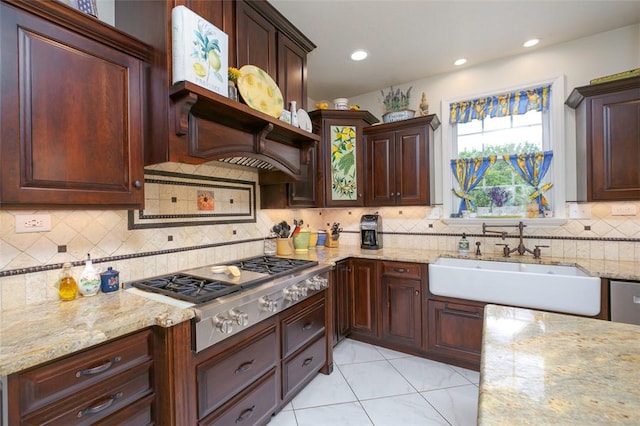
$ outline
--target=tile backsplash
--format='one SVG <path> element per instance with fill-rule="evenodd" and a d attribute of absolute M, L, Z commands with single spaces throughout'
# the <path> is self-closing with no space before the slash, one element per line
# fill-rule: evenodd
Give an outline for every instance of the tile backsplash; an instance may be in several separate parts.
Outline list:
<path fill-rule="evenodd" d="M 263 239 L 274 224 L 284 220 L 302 219 L 310 228 L 323 229 L 337 221 L 344 232 L 340 238 L 340 245 L 359 247 L 359 222 L 362 214 L 378 212 L 383 216 L 383 247 L 423 248 L 433 250 L 454 251 L 463 232 L 469 236 L 473 249 L 479 240 L 483 253 L 499 253 L 500 248 L 494 244 L 501 242 L 497 236 L 483 236 L 480 223 L 467 226 L 449 225 L 437 218 L 438 207 L 386 207 L 377 209 L 363 208 L 276 210 L 257 210 L 255 222 L 128 230 L 128 212 L 121 210 L 100 210 L 30 211 L 0 210 L 0 311 L 57 299 L 56 283 L 59 273 L 58 264 L 75 261 L 74 276 L 80 276 L 83 261 L 89 252 L 98 267 L 105 269 L 110 266 L 119 271 L 122 282 L 187 268 L 260 254 L 263 249 Z M 542 250 L 542 257 L 570 257 L 627 261 L 640 261 L 640 216 L 612 216 L 612 209 L 618 205 L 635 203 L 589 203 L 590 218 L 570 220 L 559 226 L 528 226 L 525 230 L 526 246 L 547 245 Z M 233 166 L 208 164 L 196 166 L 166 162 L 153 169 L 195 175 L 258 182 L 257 170 Z M 52 230 L 47 233 L 15 233 L 15 216 L 34 213 L 51 215 Z M 515 247 L 517 230 L 512 229 L 506 242 Z M 65 246 L 67 252 L 58 252 Z"/>

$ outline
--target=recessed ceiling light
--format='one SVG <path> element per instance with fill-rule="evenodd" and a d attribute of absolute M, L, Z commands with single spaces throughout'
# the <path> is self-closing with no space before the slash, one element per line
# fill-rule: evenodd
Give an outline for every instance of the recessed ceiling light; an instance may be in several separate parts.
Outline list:
<path fill-rule="evenodd" d="M 459 66 L 464 64 L 468 61 L 464 58 L 461 58 L 457 60 L 454 63 L 454 65 Z"/>
<path fill-rule="evenodd" d="M 365 50 L 360 49 L 355 51 L 351 54 L 351 59 L 354 61 L 359 61 L 363 60 L 368 56 L 368 52 Z"/>
<path fill-rule="evenodd" d="M 530 47 L 534 46 L 539 43 L 539 40 L 537 39 L 531 39 L 527 41 L 523 44 L 523 47 Z"/>

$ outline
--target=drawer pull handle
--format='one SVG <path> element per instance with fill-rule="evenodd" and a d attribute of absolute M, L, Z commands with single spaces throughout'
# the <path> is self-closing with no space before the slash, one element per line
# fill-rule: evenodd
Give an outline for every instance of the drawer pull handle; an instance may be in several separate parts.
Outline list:
<path fill-rule="evenodd" d="M 247 372 L 252 366 L 255 361 L 255 359 L 250 360 L 252 361 L 245 362 L 240 365 L 235 371 L 235 374 L 238 374 Z"/>
<path fill-rule="evenodd" d="M 248 419 L 252 416 L 255 408 L 255 404 L 253 406 L 247 409 L 243 410 L 239 416 L 234 423 L 238 423 Z"/>
<path fill-rule="evenodd" d="M 313 326 L 313 322 L 308 322 L 310 323 L 305 324 L 302 328 L 303 331 L 307 331 L 311 329 Z"/>
<path fill-rule="evenodd" d="M 308 365 L 313 361 L 313 357 L 308 357 L 310 358 L 306 358 L 303 362 L 302 365 L 303 367 Z"/>
<path fill-rule="evenodd" d="M 112 406 L 115 401 L 123 397 L 123 392 L 118 392 L 110 397 L 107 401 L 101 404 L 91 407 L 90 407 L 78 412 L 77 417 L 80 418 L 87 415 L 94 414 L 98 413 Z"/>
<path fill-rule="evenodd" d="M 89 369 L 81 370 L 76 372 L 76 377 L 79 378 L 83 376 L 94 375 L 99 374 L 109 369 L 116 363 L 122 360 L 122 356 L 116 356 L 102 365 Z"/>
<path fill-rule="evenodd" d="M 408 269 L 404 268 L 393 268 L 395 272 L 401 273 L 405 273 L 409 271 Z"/>

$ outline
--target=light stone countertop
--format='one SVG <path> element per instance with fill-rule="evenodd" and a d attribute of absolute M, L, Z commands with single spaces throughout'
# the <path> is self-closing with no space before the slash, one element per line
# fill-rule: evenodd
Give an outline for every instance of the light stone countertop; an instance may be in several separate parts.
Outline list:
<path fill-rule="evenodd" d="M 640 424 L 640 326 L 605 321 L 503 306 L 487 305 L 485 310 L 478 417 L 478 425 L 589 425 Z"/>
<path fill-rule="evenodd" d="M 82 297 L 72 302 L 54 302 L 31 306 L 19 310 L 0 312 L 0 376 L 7 375 L 136 331 L 151 326 L 167 327 L 194 318 L 193 309 L 175 307 L 122 291 L 86 298 Z M 385 248 L 378 250 L 363 250 L 355 246 L 343 246 L 336 248 L 323 248 L 292 256 L 322 262 L 335 262 L 351 257 L 408 262 L 431 263 L 441 256 L 454 257 L 464 257 L 455 252 L 446 252 L 427 250 Z M 536 260 L 529 256 L 516 256 L 506 259 L 499 257 L 482 256 L 478 259 L 536 263 L 576 265 L 593 275 L 617 279 L 640 280 L 640 263 L 548 258 Z M 466 257 L 477 258 L 472 255 Z"/>
<path fill-rule="evenodd" d="M 2 312 L 0 316 L 0 376 L 4 376 L 113 339 L 151 326 L 169 327 L 180 322 L 187 321 L 194 317 L 194 310 L 173 307 L 167 304 L 140 297 L 121 290 L 113 293 L 101 293 L 92 297 L 81 297 L 73 301 L 49 303 L 30 306 L 26 308 Z"/>

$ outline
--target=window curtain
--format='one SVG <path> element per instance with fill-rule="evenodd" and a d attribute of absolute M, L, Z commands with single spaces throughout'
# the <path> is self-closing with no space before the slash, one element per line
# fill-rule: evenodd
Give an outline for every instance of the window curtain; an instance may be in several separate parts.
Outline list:
<path fill-rule="evenodd" d="M 548 182 L 540 187 L 540 183 L 546 174 L 550 166 L 553 155 L 552 151 L 523 154 L 518 154 L 504 155 L 503 158 L 511 167 L 518 174 L 534 189 L 533 193 L 529 195 L 529 199 L 533 201 L 535 199 L 538 205 L 539 211 L 541 213 L 549 208 L 548 202 L 543 194 L 550 189 L 554 184 Z"/>
<path fill-rule="evenodd" d="M 475 210 L 475 205 L 470 198 L 469 192 L 475 188 L 482 180 L 489 167 L 494 164 L 496 160 L 496 155 L 482 158 L 460 159 L 451 159 L 451 166 L 453 173 L 458 182 L 460 190 L 452 189 L 453 193 L 461 199 L 458 214 L 465 210 L 470 211 Z"/>
<path fill-rule="evenodd" d="M 516 115 L 521 115 L 533 110 L 540 111 L 548 111 L 550 101 L 551 85 L 541 87 L 518 91 L 450 104 L 450 118 L 449 120 L 451 124 L 469 122 L 475 119 L 483 119 L 486 117 L 500 117 Z"/>

